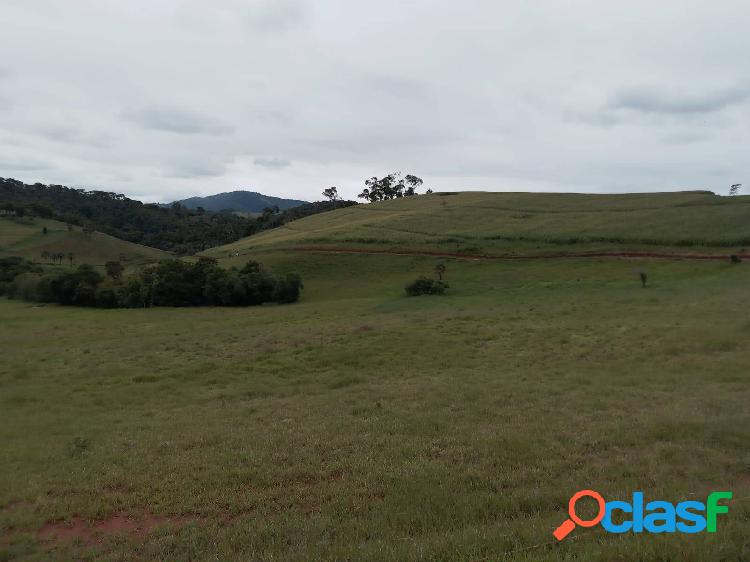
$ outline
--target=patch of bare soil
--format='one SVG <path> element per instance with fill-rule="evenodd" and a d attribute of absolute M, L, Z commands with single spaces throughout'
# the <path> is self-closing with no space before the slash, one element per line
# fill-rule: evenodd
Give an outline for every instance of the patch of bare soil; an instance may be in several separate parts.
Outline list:
<path fill-rule="evenodd" d="M 132 540 L 143 541 L 151 532 L 160 527 L 168 526 L 175 530 L 200 519 L 196 516 L 186 515 L 165 517 L 152 515 L 147 513 L 135 518 L 121 514 L 115 514 L 104 519 L 92 521 L 88 521 L 80 517 L 74 517 L 66 521 L 51 521 L 45 524 L 37 533 L 38 539 L 43 542 L 59 543 L 76 541 L 88 546 L 93 546 L 105 542 L 109 537 L 118 536 L 126 536 Z"/>

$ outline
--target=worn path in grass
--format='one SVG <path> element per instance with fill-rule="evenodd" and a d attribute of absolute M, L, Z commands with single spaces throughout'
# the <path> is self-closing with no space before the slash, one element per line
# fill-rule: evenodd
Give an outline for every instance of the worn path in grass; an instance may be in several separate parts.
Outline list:
<path fill-rule="evenodd" d="M 362 254 L 423 257 L 447 257 L 466 260 L 538 260 L 568 258 L 602 258 L 625 259 L 656 259 L 679 260 L 698 260 L 731 261 L 731 255 L 685 253 L 631 252 L 558 252 L 535 255 L 529 254 L 507 254 L 497 255 L 456 253 L 432 251 L 383 250 L 331 247 L 316 247 L 312 246 L 289 248 L 289 251 L 338 254 Z"/>

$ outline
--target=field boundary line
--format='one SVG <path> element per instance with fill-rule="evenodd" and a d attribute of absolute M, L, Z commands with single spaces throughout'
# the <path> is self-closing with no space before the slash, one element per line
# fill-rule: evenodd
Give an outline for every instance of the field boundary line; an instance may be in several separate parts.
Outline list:
<path fill-rule="evenodd" d="M 709 254 L 654 252 L 624 251 L 560 252 L 541 254 L 471 254 L 433 251 L 409 250 L 385 250 L 337 247 L 309 246 L 283 248 L 283 250 L 292 252 L 297 251 L 302 252 L 340 254 L 360 254 L 452 258 L 473 261 L 514 260 L 523 261 L 552 259 L 589 258 L 620 259 L 694 260 L 701 261 L 731 261 L 731 255 L 715 254 Z M 742 254 L 737 254 L 742 258 Z"/>

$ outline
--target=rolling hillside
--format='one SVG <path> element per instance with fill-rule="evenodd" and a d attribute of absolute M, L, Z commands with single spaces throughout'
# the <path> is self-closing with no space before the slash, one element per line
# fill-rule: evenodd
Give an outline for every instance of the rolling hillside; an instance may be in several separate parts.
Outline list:
<path fill-rule="evenodd" d="M 226 210 L 248 213 L 261 213 L 263 209 L 276 206 L 282 210 L 305 204 L 305 201 L 281 198 L 248 191 L 233 191 L 202 197 L 193 197 L 176 201 L 189 209 L 194 210 L 200 207 L 207 211 L 218 212 Z"/>
<path fill-rule="evenodd" d="M 610 195 L 464 192 L 456 194 L 439 193 L 352 207 L 302 219 L 239 241 L 207 251 L 208 255 L 223 257 L 252 250 L 302 246 L 383 249 L 416 249 L 470 253 L 531 252 L 553 248 L 558 251 L 604 248 L 640 248 L 697 246 L 723 249 L 750 246 L 750 197 L 723 197 L 704 192 L 690 192 Z"/>
<path fill-rule="evenodd" d="M 49 219 L 29 218 L 20 219 L 0 218 L 0 257 L 18 256 L 35 261 L 41 261 L 42 252 L 63 253 L 67 256 L 69 252 L 74 253 L 74 263 L 89 263 L 98 266 L 110 260 L 117 260 L 123 257 L 126 263 L 136 264 L 161 259 L 172 255 L 167 252 L 129 242 L 99 232 L 85 233 L 76 225 L 71 232 L 65 223 Z M 43 227 L 47 227 L 47 235 L 43 234 Z"/>
<path fill-rule="evenodd" d="M 454 196 L 432 196 L 340 209 L 312 216 L 208 252 L 240 267 L 255 258 L 276 274 L 297 270 L 305 281 L 301 300 L 296 304 L 247 307 L 160 307 L 107 310 L 0 299 L 0 340 L 5 344 L 0 369 L 1 437 L 8 462 L 0 463 L 0 560 L 269 560 L 456 561 L 661 560 L 748 560 L 750 392 L 746 299 L 750 268 L 723 261 L 649 261 L 647 286 L 643 287 L 632 262 L 620 260 L 445 260 L 446 295 L 408 298 L 403 287 L 419 276 L 434 276 L 435 257 L 285 251 L 306 245 L 375 249 L 427 247 L 495 252 L 627 247 L 631 242 L 528 242 L 521 235 L 547 241 L 574 235 L 705 240 L 747 236 L 748 198 L 722 198 L 693 193 L 641 196 L 593 196 L 468 193 Z M 569 496 L 585 486 L 609 499 L 624 500 L 645 487 L 648 499 L 704 498 L 718 488 L 737 495 L 716 533 L 652 537 L 577 529 L 573 538 L 559 544 L 551 532 L 566 518 Z M 42 243 L 69 241 L 81 253 L 87 240 L 61 223 L 0 221 L 0 246 L 38 254 Z M 94 234 L 98 251 L 110 243 L 120 251 L 124 242 Z M 729 253 L 728 247 L 695 250 L 672 246 L 669 250 Z"/>

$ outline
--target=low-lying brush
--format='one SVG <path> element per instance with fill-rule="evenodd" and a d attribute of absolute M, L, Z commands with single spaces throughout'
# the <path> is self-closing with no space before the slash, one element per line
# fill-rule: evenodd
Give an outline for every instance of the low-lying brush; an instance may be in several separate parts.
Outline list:
<path fill-rule="evenodd" d="M 437 295 L 442 295 L 448 287 L 448 285 L 441 281 L 439 281 L 422 276 L 407 285 L 405 288 L 407 295 L 412 296 L 416 296 L 432 294 Z"/>
<path fill-rule="evenodd" d="M 300 275 L 290 272 L 282 276 L 275 276 L 256 262 L 250 261 L 242 268 L 223 269 L 214 260 L 204 258 L 193 264 L 177 260 L 166 260 L 138 271 L 121 279 L 119 273 L 105 277 L 89 265 L 82 265 L 72 271 L 43 273 L 39 268 L 26 267 L 25 261 L 9 263 L 7 267 L 0 267 L 0 274 L 9 278 L 0 288 L 8 297 L 34 301 L 103 308 L 138 308 L 156 306 L 250 306 L 269 302 L 290 303 L 298 300 L 302 285 Z"/>

